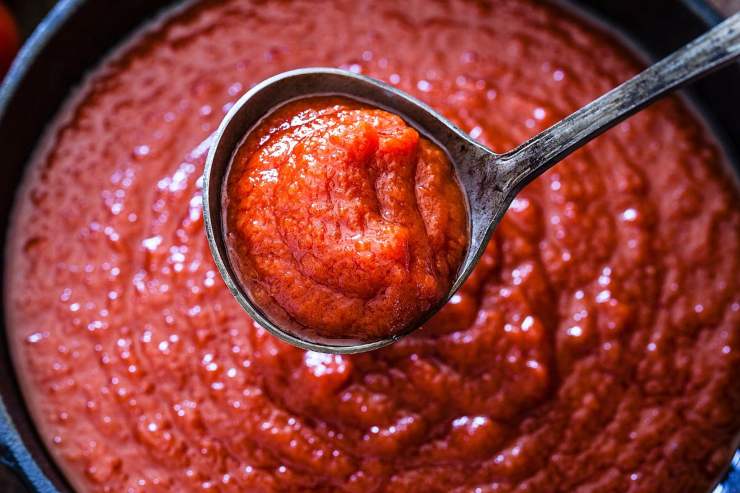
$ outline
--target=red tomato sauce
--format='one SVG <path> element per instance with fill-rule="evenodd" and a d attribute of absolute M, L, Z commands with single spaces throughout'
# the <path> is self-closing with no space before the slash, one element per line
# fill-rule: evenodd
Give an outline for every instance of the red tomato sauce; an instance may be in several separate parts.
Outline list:
<path fill-rule="evenodd" d="M 287 104 L 271 113 L 246 139 L 238 149 L 229 173 L 225 203 L 227 214 L 227 240 L 232 264 L 238 267 L 242 281 L 263 310 L 293 333 L 308 339 L 373 341 L 386 338 L 408 328 L 448 293 L 466 249 L 468 224 L 464 199 L 448 157 L 440 147 L 425 138 L 396 115 L 343 98 L 313 98 Z"/>
<path fill-rule="evenodd" d="M 642 64 L 612 36 L 557 7 L 529 0 L 365 2 L 352 0 L 255 2 L 244 0 L 195 3 L 137 35 L 96 70 L 50 128 L 18 199 L 6 260 L 7 318 L 17 372 L 41 436 L 71 482 L 81 492 L 290 491 L 402 492 L 704 492 L 729 460 L 740 425 L 740 198 L 725 170 L 723 157 L 702 123 L 678 98 L 668 98 L 620 124 L 527 186 L 511 205 L 470 280 L 426 327 L 386 349 L 349 357 L 308 353 L 279 342 L 249 320 L 220 280 L 209 252 L 202 225 L 202 170 L 211 135 L 230 106 L 251 85 L 282 71 L 305 66 L 338 66 L 385 80 L 421 98 L 493 150 L 506 151 L 637 72 Z"/>

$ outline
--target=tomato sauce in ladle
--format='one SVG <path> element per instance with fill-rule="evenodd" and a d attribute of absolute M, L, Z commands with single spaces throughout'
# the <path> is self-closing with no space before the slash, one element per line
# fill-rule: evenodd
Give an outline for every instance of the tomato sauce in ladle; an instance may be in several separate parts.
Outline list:
<path fill-rule="evenodd" d="M 740 14 L 735 15 L 704 35 L 508 153 L 498 154 L 479 144 L 425 104 L 391 86 L 371 78 L 336 69 L 311 68 L 285 72 L 260 83 L 241 98 L 222 121 L 206 163 L 204 191 L 204 215 L 209 244 L 224 281 L 245 310 L 271 333 L 290 343 L 306 349 L 336 353 L 364 352 L 388 345 L 419 327 L 449 299 L 472 271 L 491 234 L 520 188 L 588 141 L 666 93 L 735 59 L 740 53 Z"/>

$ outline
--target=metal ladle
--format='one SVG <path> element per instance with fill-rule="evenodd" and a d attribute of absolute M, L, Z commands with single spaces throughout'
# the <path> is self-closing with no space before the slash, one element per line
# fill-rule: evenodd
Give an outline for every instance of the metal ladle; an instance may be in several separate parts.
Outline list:
<path fill-rule="evenodd" d="M 391 344 L 414 330 L 441 308 L 468 277 L 483 252 L 491 234 L 517 193 L 529 182 L 598 135 L 667 93 L 730 62 L 740 55 L 740 13 L 733 16 L 690 43 L 511 151 L 500 155 L 479 144 L 427 105 L 392 86 L 365 76 L 332 68 L 307 68 L 286 72 L 267 79 L 249 90 L 228 112 L 217 131 L 206 162 L 203 197 L 205 225 L 209 244 L 214 260 L 228 288 L 251 317 L 267 330 L 284 341 L 308 350 L 333 353 L 355 353 L 373 350 Z M 469 246 L 456 278 L 447 296 L 416 323 L 400 333 L 379 341 L 361 342 L 307 340 L 282 328 L 271 320 L 251 298 L 230 264 L 225 240 L 222 201 L 224 183 L 235 151 L 247 133 L 272 110 L 292 100 L 318 95 L 338 95 L 360 100 L 400 115 L 411 125 L 446 150 L 452 161 L 467 199 L 470 225 Z"/>

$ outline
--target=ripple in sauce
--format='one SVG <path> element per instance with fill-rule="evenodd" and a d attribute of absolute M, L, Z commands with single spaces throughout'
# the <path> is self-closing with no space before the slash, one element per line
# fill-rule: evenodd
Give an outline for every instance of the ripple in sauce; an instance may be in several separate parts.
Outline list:
<path fill-rule="evenodd" d="M 340 340 L 373 341 L 387 338 L 408 328 L 448 293 L 468 244 L 466 206 L 450 160 L 442 149 L 408 125 L 397 115 L 347 99 L 322 97 L 294 101 L 275 110 L 247 135 L 235 154 L 228 176 L 224 201 L 230 262 L 236 267 L 241 281 L 264 312 L 295 335 L 313 340 Z"/>
<path fill-rule="evenodd" d="M 305 352 L 281 343 L 248 320 L 219 278 L 208 251 L 201 218 L 201 174 L 210 136 L 234 100 L 253 84 L 275 73 L 304 66 L 339 66 L 383 79 L 421 98 L 495 151 L 507 150 L 634 74 L 641 66 L 614 38 L 553 6 L 527 0 L 367 2 L 336 0 L 317 9 L 315 2 L 209 2 L 193 5 L 138 36 L 95 72 L 48 132 L 16 207 L 7 266 L 7 312 L 16 366 L 41 435 L 73 484 L 83 492 L 234 491 L 330 491 L 703 492 L 728 461 L 740 423 L 740 203 L 711 137 L 679 100 L 670 97 L 622 123 L 529 185 L 512 204 L 471 278 L 443 310 L 420 331 L 384 350 L 348 357 Z"/>

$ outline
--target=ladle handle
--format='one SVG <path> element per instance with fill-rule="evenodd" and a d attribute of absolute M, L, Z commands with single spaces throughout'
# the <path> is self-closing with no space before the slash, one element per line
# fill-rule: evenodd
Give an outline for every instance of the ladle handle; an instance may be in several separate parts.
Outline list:
<path fill-rule="evenodd" d="M 698 38 L 592 102 L 588 104 L 518 147 L 502 156 L 503 161 L 508 167 L 508 187 L 515 192 L 572 152 L 600 134 L 668 92 L 732 61 L 740 55 L 740 13 L 737 13 Z"/>

